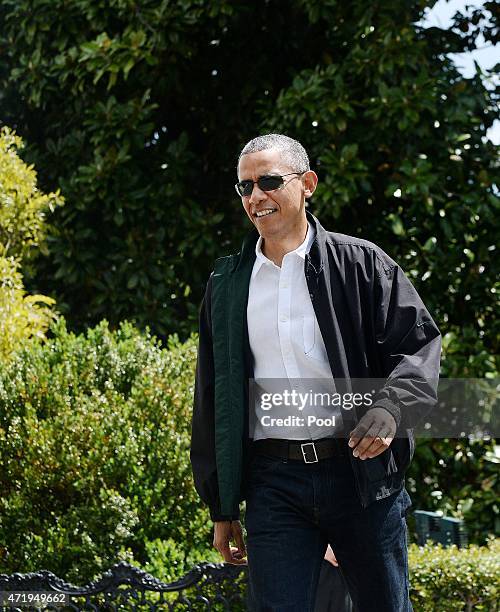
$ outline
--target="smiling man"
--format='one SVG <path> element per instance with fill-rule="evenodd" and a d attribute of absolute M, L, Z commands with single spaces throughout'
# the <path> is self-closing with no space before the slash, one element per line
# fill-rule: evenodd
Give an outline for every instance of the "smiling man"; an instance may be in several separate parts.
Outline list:
<path fill-rule="evenodd" d="M 247 554 L 240 518 L 240 502 L 246 501 L 245 523 L 248 551 L 250 608 L 257 611 L 306 612 L 313 610 L 320 566 L 328 544 L 332 546 L 355 606 L 359 611 L 402 612 L 410 610 L 405 515 L 411 503 L 404 486 L 404 475 L 414 451 L 412 428 L 435 401 L 440 355 L 440 333 L 419 296 L 399 266 L 381 248 L 366 240 L 326 230 L 306 208 L 306 199 L 312 196 L 319 181 L 301 144 L 285 135 L 271 134 L 252 139 L 240 153 L 236 189 L 253 228 L 238 254 L 217 259 L 202 302 L 192 430 L 191 459 L 196 489 L 208 505 L 214 525 L 214 545 L 228 563 L 245 563 Z M 352 402 L 352 380 L 383 380 L 374 395 L 361 404 Z M 345 391 L 349 401 L 342 405 L 321 401 Z M 299 410 L 292 397 L 310 398 Z M 260 401 L 263 396 L 274 398 L 271 410 Z"/>

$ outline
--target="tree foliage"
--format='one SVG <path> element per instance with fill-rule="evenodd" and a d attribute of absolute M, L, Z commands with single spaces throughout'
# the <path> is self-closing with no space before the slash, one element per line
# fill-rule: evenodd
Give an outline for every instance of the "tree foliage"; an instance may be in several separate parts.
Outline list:
<path fill-rule="evenodd" d="M 49 226 L 46 218 L 48 213 L 54 212 L 55 208 L 64 202 L 58 190 L 54 193 L 45 194 L 38 189 L 36 172 L 32 166 L 27 166 L 19 156 L 19 152 L 23 147 L 23 143 L 20 137 L 7 127 L 3 127 L 0 132 L 0 256 L 13 256 L 20 260 L 28 261 L 36 257 L 40 251 L 47 253 L 45 241 Z"/>
<path fill-rule="evenodd" d="M 57 316 L 52 307 L 55 303 L 54 299 L 47 296 L 37 294 L 28 296 L 24 288 L 22 276 L 18 269 L 19 263 L 13 258 L 0 256 L 0 358 L 4 361 L 31 338 L 44 339 L 51 321 Z"/>
<path fill-rule="evenodd" d="M 112 325 L 127 316 L 161 334 L 192 329 L 203 287 L 215 257 L 238 248 L 248 226 L 233 189 L 236 154 L 247 139 L 269 130 L 280 130 L 304 141 L 321 181 L 311 207 L 327 228 L 372 238 L 398 260 L 410 275 L 446 334 L 447 374 L 480 375 L 492 370 L 498 329 L 494 319 L 494 221 L 497 205 L 492 188 L 497 161 L 493 145 L 483 138 L 497 113 L 495 94 L 484 87 L 479 73 L 471 79 L 463 78 L 445 54 L 472 48 L 480 32 L 493 40 L 499 28 L 494 3 L 486 2 L 482 13 L 459 16 L 450 31 L 417 26 L 429 1 L 379 3 L 295 0 L 286 5 L 267 1 L 245 3 L 151 0 L 113 0 L 102 4 L 91 0 L 3 0 L 0 6 L 2 58 L 0 111 L 32 144 L 27 157 L 38 162 L 44 187 L 61 187 L 69 205 L 56 211 L 50 256 L 32 283 L 55 295 L 74 328 L 108 317 Z"/>
<path fill-rule="evenodd" d="M 50 322 L 57 316 L 52 308 L 55 302 L 53 298 L 42 295 L 27 295 L 19 268 L 22 261 L 27 265 L 31 264 L 39 252 L 44 250 L 48 225 L 45 218 L 47 213 L 63 202 L 58 192 L 45 194 L 38 190 L 36 182 L 36 174 L 33 168 L 26 165 L 18 155 L 18 150 L 22 148 L 22 141 L 14 132 L 5 127 L 0 132 L 0 358 L 5 359 L 31 338 L 43 339 Z"/>

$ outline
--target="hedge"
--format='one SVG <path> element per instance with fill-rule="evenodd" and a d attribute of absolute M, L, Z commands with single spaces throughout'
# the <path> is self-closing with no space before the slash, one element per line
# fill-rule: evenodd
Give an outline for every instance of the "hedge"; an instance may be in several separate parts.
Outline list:
<path fill-rule="evenodd" d="M 477 610 L 499 610 L 500 572 L 500 539 L 489 539 L 488 545 L 484 547 L 474 545 L 460 550 L 454 545 L 446 548 L 429 543 L 424 547 L 420 547 L 415 544 L 410 545 L 409 557 L 411 598 L 415 612 L 453 612 Z"/>
<path fill-rule="evenodd" d="M 140 333 L 129 323 L 122 323 L 114 333 L 105 321 L 83 335 L 69 334 L 63 318 L 49 328 L 53 337 L 44 344 L 35 341 L 0 368 L 0 559 L 0 572 L 30 571 L 44 567 L 76 583 L 87 580 L 120 558 L 143 564 L 151 561 L 151 542 L 175 540 L 180 556 L 192 555 L 196 549 L 204 550 L 211 545 L 210 522 L 193 487 L 189 459 L 190 419 L 196 345 L 193 338 L 182 345 L 172 336 L 167 351 L 148 333 Z"/>

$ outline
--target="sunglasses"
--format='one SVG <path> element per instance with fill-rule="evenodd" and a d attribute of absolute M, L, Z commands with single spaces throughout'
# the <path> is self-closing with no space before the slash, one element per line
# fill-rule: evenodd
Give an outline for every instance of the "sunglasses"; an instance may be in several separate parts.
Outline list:
<path fill-rule="evenodd" d="M 254 184 L 257 184 L 262 191 L 267 192 L 280 189 L 285 185 L 284 177 L 292 175 L 298 175 L 300 176 L 306 172 L 296 172 L 283 175 L 267 175 L 260 177 L 257 181 L 245 180 L 238 182 L 235 186 L 236 192 L 242 197 L 247 197 L 252 195 Z"/>

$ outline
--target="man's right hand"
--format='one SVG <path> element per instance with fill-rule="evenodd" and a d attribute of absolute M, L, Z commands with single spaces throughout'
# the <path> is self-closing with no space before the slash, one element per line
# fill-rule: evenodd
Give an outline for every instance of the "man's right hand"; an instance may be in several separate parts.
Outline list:
<path fill-rule="evenodd" d="M 218 521 L 214 523 L 214 536 L 213 545 L 221 554 L 226 562 L 234 564 L 246 564 L 246 550 L 242 528 L 240 521 Z M 234 541 L 237 546 L 230 546 L 230 541 Z"/>

